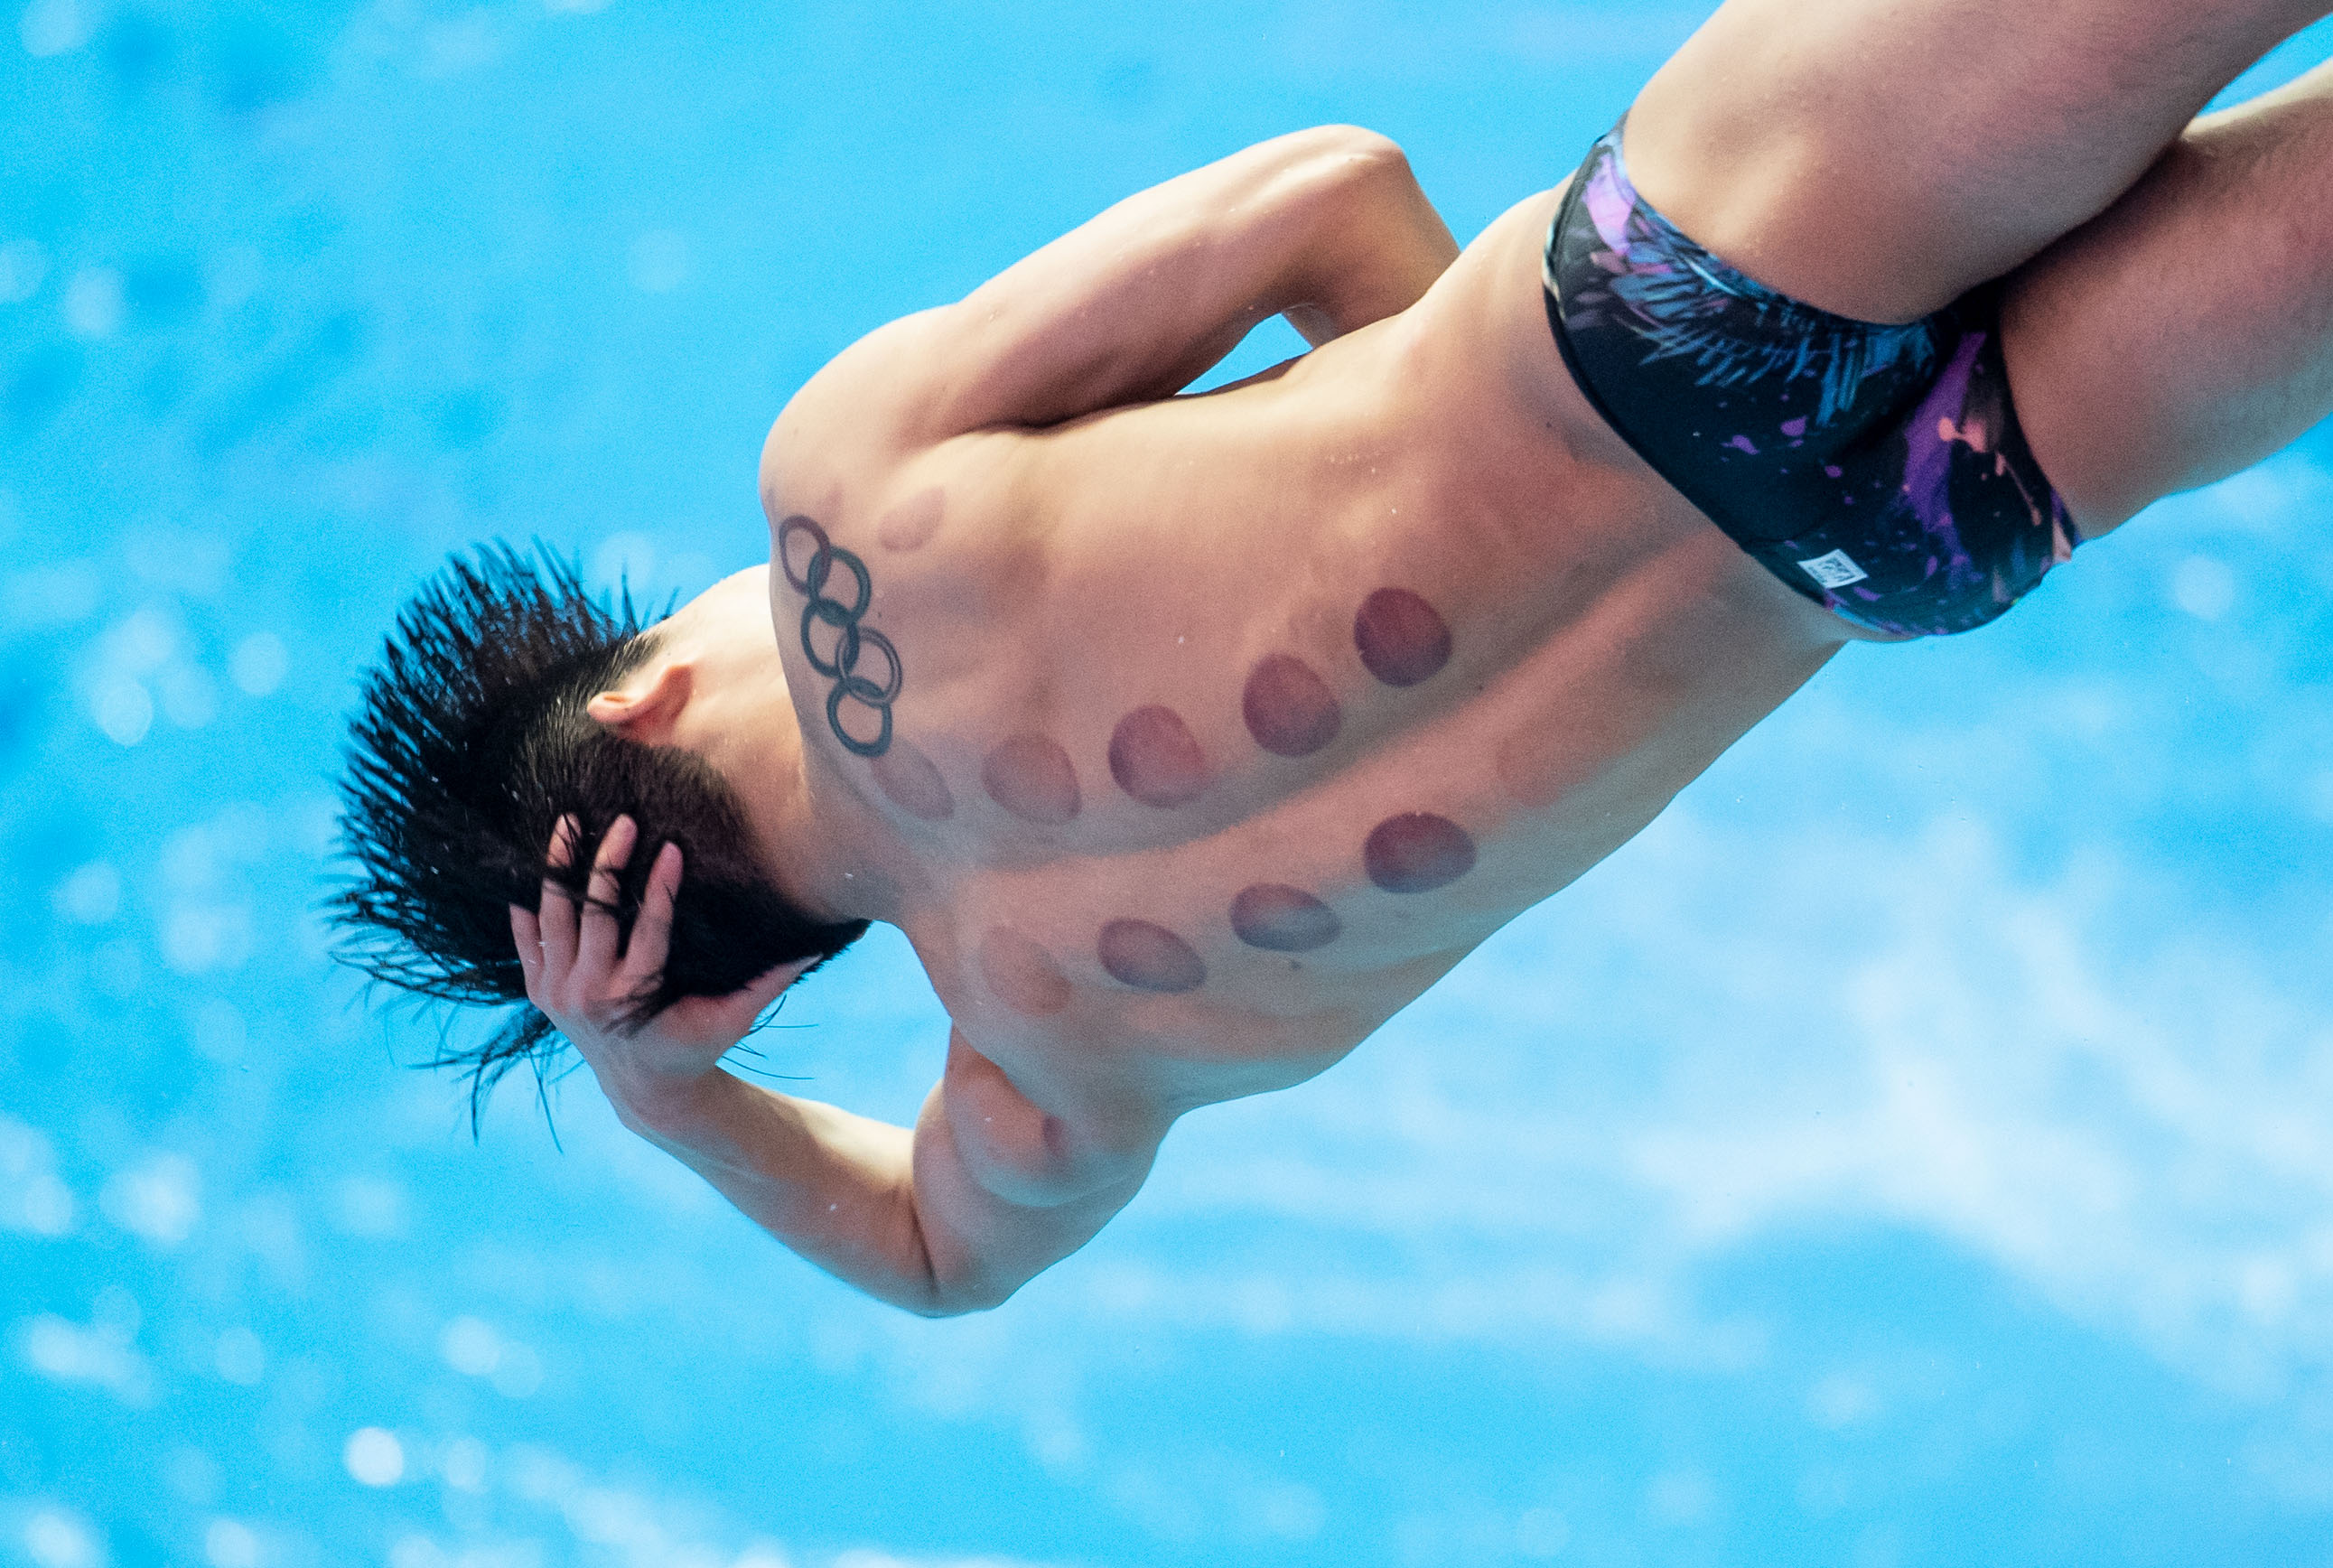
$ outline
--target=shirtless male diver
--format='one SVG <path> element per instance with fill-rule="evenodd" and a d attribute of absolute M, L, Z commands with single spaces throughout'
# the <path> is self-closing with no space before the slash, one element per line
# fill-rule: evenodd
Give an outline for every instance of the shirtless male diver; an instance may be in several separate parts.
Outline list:
<path fill-rule="evenodd" d="M 509 552 L 460 563 L 408 610 L 359 720 L 348 828 L 360 874 L 342 903 L 373 972 L 444 996 L 531 1003 L 479 1069 L 575 1044 L 626 1125 L 680 1158 L 796 1253 L 883 1299 L 932 1315 L 990 1307 L 1089 1238 L 1136 1193 L 1177 1116 L 1323 1072 L 1497 929 L 1623 843 L 1848 640 L 1968 630 L 2155 498 L 2257 462 L 2333 409 L 2333 68 L 2200 121 L 2200 109 L 2262 53 L 2333 6 L 2303 0 L 1725 0 L 1568 184 L 1522 200 L 1461 253 L 1389 142 L 1348 128 L 1284 136 L 1131 198 L 954 303 L 876 331 L 817 373 L 777 418 L 760 468 L 773 554 L 646 629 Z M 944 1075 L 912 1131 L 762 1089 L 717 1065 L 782 987 L 876 919 L 905 931 L 953 1021 Z M 1317 346 L 1301 359 L 1207 396 L 1176 395 L 1274 313 Z"/>

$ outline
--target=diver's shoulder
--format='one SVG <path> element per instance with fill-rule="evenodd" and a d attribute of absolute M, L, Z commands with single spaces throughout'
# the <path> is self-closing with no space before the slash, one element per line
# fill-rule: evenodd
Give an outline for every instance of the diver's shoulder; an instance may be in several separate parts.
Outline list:
<path fill-rule="evenodd" d="M 866 334 L 827 362 L 787 402 L 772 427 L 762 455 L 761 477 L 765 501 L 774 486 L 806 470 L 840 468 L 860 473 L 870 466 L 888 466 L 931 441 L 932 415 L 942 390 L 930 364 L 943 329 L 944 310 L 928 310 L 895 320 Z"/>

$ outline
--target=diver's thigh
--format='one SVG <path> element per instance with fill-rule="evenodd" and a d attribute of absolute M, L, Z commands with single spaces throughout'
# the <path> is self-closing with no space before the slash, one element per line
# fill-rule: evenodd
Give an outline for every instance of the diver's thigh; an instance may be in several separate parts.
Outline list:
<path fill-rule="evenodd" d="M 1647 87 L 1629 115 L 1626 152 L 1639 191 L 1689 236 L 1767 285 L 1844 316 L 1906 322 L 1941 308 L 1973 284 L 2004 274 L 2100 212 L 2132 185 L 2214 93 L 2283 37 L 2329 8 L 2325 0 L 2262 0 L 2181 5 L 2146 0 L 1728 0 Z"/>
<path fill-rule="evenodd" d="M 2002 328 L 2012 393 L 2034 454 L 2086 534 L 2102 534 L 2160 495 L 2221 478 L 2272 454 L 2333 410 L 2333 65 L 2261 100 L 2197 123 L 2114 207 L 2013 275 L 2005 293 Z"/>

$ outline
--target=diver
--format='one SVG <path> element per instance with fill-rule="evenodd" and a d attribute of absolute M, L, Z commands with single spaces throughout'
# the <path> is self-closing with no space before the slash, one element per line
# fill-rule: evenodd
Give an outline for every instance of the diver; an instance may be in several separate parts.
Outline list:
<path fill-rule="evenodd" d="M 1498 928 L 1606 857 L 1848 643 L 1979 627 L 2155 498 L 2244 469 L 2333 409 L 2333 66 L 2229 111 L 2196 116 L 2262 53 L 2332 7 L 2297 1 L 1725 0 L 1562 186 L 1523 199 L 1461 252 L 1391 142 L 1348 127 L 1287 135 L 1129 198 L 954 303 L 883 326 L 819 370 L 776 418 L 759 470 L 771 555 L 658 620 L 594 600 L 558 562 L 494 548 L 458 560 L 406 610 L 357 718 L 344 827 L 356 868 L 339 910 L 371 974 L 435 996 L 523 1005 L 465 1061 L 475 1090 L 571 1042 L 627 1127 L 680 1158 L 797 1254 L 885 1300 L 927 1315 L 988 1308 L 1082 1244 L 1134 1196 L 1178 1116 L 1322 1073 Z M 781 992 L 879 919 L 905 932 L 952 1021 L 943 1076 L 911 1130 L 765 1090 L 719 1065 Z M 1184 390 L 1274 313 L 1314 345 L 1298 360 L 1203 396 Z"/>

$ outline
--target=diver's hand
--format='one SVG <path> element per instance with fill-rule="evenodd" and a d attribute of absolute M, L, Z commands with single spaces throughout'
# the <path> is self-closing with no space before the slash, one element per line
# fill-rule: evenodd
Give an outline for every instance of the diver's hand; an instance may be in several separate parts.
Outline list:
<path fill-rule="evenodd" d="M 675 899 L 683 873 L 682 851 L 669 842 L 659 851 L 629 942 L 620 952 L 615 907 L 620 873 L 636 847 L 638 830 L 629 817 L 619 817 L 601 841 L 582 908 L 565 890 L 546 878 L 538 911 L 511 906 L 512 928 L 531 1000 L 586 1058 L 621 1118 L 657 1121 L 657 1110 L 706 1077 L 782 990 L 810 965 L 808 959 L 779 966 L 728 996 L 683 997 L 633 1028 L 623 1022 L 634 999 L 654 991 L 667 957 Z M 550 864 L 564 868 L 572 855 L 580 825 L 570 816 L 557 824 L 549 852 Z"/>

